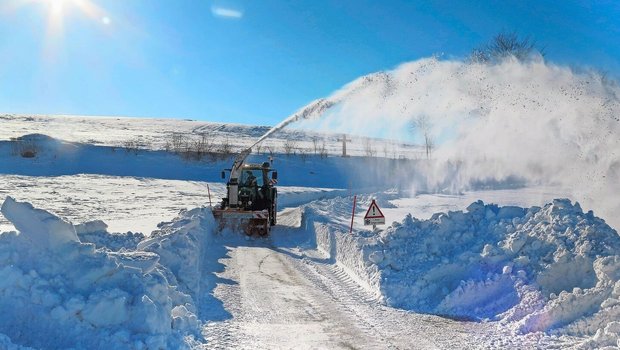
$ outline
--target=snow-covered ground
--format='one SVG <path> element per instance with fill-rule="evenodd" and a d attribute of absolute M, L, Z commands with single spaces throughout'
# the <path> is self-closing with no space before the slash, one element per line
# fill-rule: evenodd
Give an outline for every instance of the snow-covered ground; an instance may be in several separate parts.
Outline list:
<path fill-rule="evenodd" d="M 565 199 L 556 199 L 541 207 L 530 207 L 486 205 L 480 201 L 472 202 L 465 210 L 436 212 L 429 219 L 421 220 L 408 215 L 384 230 L 373 232 L 358 227 L 350 236 L 347 221 L 328 219 L 332 217 L 344 217 L 352 208 L 352 198 L 338 198 L 312 203 L 304 208 L 306 227 L 311 225 L 319 248 L 356 278 L 358 282 L 389 305 L 414 311 L 472 320 L 491 320 L 517 334 L 545 333 L 554 335 L 553 339 L 585 347 L 617 346 L 620 335 L 616 330 L 618 289 L 620 274 L 620 238 L 617 232 L 590 211 L 585 213 L 578 204 Z M 424 203 L 413 199 L 397 199 L 390 203 L 417 203 L 423 213 Z M 523 191 L 520 201 L 526 203 L 540 200 L 528 197 L 528 191 Z M 368 207 L 370 197 L 362 196 L 362 207 Z M 390 202 L 384 194 L 377 196 L 389 206 Z M 519 197 L 518 191 L 512 191 L 512 202 Z M 480 193 L 482 198 L 490 193 Z"/>
<path fill-rule="evenodd" d="M 149 237 L 141 240 L 133 234 L 108 234 L 102 223 L 91 223 L 75 227 L 59 218 L 8 198 L 3 205 L 2 213 L 13 222 L 20 234 L 6 233 L 0 236 L 0 251 L 4 268 L 0 270 L 3 314 L 2 332 L 8 335 L 13 343 L 38 348 L 63 348 L 70 346 L 93 348 L 208 348 L 215 347 L 251 349 L 328 347 L 407 348 L 413 338 L 423 348 L 520 346 L 548 341 L 541 334 L 534 337 L 507 337 L 492 324 L 467 323 L 399 311 L 381 305 L 372 294 L 359 287 L 347 273 L 314 248 L 312 235 L 303 228 L 283 226 L 276 228 L 271 239 L 246 240 L 237 233 L 228 231 L 215 235 L 213 219 L 208 209 L 195 209 L 181 213 L 177 219 L 163 225 Z"/>
<path fill-rule="evenodd" d="M 8 175 L 0 175 L 0 197 L 4 197 L 10 195 L 21 201 L 26 201 L 38 207 L 45 208 L 75 223 L 82 223 L 94 220 L 105 220 L 110 232 L 139 232 L 147 235 L 154 230 L 161 221 L 176 216 L 180 210 L 209 206 L 209 192 L 210 190 L 212 206 L 219 203 L 225 192 L 225 185 L 221 183 L 211 183 L 195 181 L 164 180 L 160 179 L 95 175 L 78 175 L 51 177 L 43 177 Z M 343 190 L 328 188 L 312 188 L 281 186 L 279 190 L 279 207 L 283 208 L 302 204 L 312 199 L 329 198 L 343 193 Z M 0 215 L 0 232 L 12 230 L 14 226 Z"/>
<path fill-rule="evenodd" d="M 513 216 L 527 212 L 517 207 L 499 210 L 494 228 L 487 212 L 479 219 L 456 213 L 416 223 L 409 218 L 381 232 L 373 233 L 356 224 L 353 235 L 348 234 L 348 213 L 353 205 L 351 196 L 312 201 L 298 209 L 283 209 L 280 222 L 269 239 L 248 239 L 228 230 L 216 235 L 211 214 L 207 208 L 183 211 L 176 220 L 163 224 L 148 238 L 138 234 L 108 234 L 106 226 L 96 222 L 74 227 L 53 216 L 8 199 L 2 211 L 21 232 L 1 234 L 3 310 L 5 314 L 25 322 L 2 326 L 13 343 L 39 348 L 61 348 L 71 344 L 102 349 L 104 343 L 127 348 L 290 348 L 407 348 L 414 343 L 421 348 L 508 348 L 598 346 L 613 344 L 617 336 L 604 320 L 613 319 L 615 271 L 604 251 L 601 258 L 589 266 L 597 272 L 592 281 L 576 277 L 577 289 L 560 285 L 574 261 L 553 253 L 547 264 L 521 264 L 525 258 L 547 259 L 543 251 L 555 241 L 523 250 L 519 258 L 499 254 L 503 246 L 514 250 L 516 241 L 528 248 L 527 240 L 519 240 L 521 230 L 502 236 L 515 222 Z M 425 201 L 400 196 L 393 191 L 360 197 L 361 212 L 373 196 L 388 210 L 426 211 Z M 524 291 L 522 300 L 509 292 L 499 315 L 473 307 L 470 303 L 497 297 L 512 282 Z M 606 241 L 616 232 L 591 225 L 587 214 L 577 228 L 608 236 L 581 239 L 580 247 Z M 575 208 L 559 201 L 543 213 L 557 211 L 567 227 L 574 226 Z M 468 236 L 461 231 L 471 229 L 458 220 L 467 220 L 475 225 L 489 225 L 489 234 Z M 539 201 L 538 193 L 514 191 L 512 201 Z M 385 304 L 415 311 L 457 316 L 455 320 L 400 311 Z M 405 300 L 436 300 L 435 308 L 401 304 Z M 421 289 L 409 285 L 421 275 L 438 276 L 424 278 L 429 285 Z M 548 222 L 554 232 L 564 233 L 551 218 L 541 217 L 537 222 Z M 558 300 L 571 303 L 572 313 L 554 311 L 562 304 Z M 470 263 L 467 273 L 456 267 L 453 260 Z M 588 258 L 588 251 L 581 247 L 577 259 Z M 428 298 L 418 298 L 432 288 L 437 291 Z M 143 285 L 120 283 L 130 277 Z M 49 322 L 61 322 L 55 329 L 45 328 Z M 460 254 L 439 254 L 448 247 Z M 31 323 L 40 312 L 50 316 Z M 34 329 L 39 336 L 19 336 Z M 512 304 L 518 311 L 506 312 L 506 305 Z M 457 321 L 461 318 L 490 321 L 479 322 Z M 527 306 L 535 309 L 515 316 Z M 477 206 L 471 205 L 468 210 L 475 214 Z M 503 236 L 509 243 L 497 245 Z M 595 244 L 590 250 L 602 253 Z M 563 323 L 558 332 L 554 322 Z M 541 328 L 527 328 L 523 325 L 536 325 Z M 436 238 L 431 230 L 444 235 Z M 536 322 L 517 322 L 525 318 Z M 149 328 L 138 327 L 145 321 Z M 156 283 L 158 275 L 166 278 Z M 416 259 L 427 262 L 421 266 Z"/>
<path fill-rule="evenodd" d="M 529 173 L 505 171 L 459 178 L 462 163 L 441 167 L 421 159 L 418 149 L 375 140 L 375 148 L 387 145 L 385 157 L 339 157 L 338 135 L 326 135 L 330 156 L 286 155 L 276 148 L 274 163 L 279 172 L 279 222 L 269 238 L 248 238 L 227 228 L 219 233 L 209 207 L 207 184 L 214 204 L 225 192 L 219 171 L 230 166 L 231 158 L 191 160 L 165 150 L 174 133 L 196 138 L 202 133 L 220 143 L 228 139 L 238 148 L 249 145 L 269 128 L 168 120 L 0 115 L 0 233 L 0 348 L 60 349 L 65 348 L 189 349 L 360 348 L 614 348 L 620 346 L 620 242 L 617 219 L 608 201 L 599 215 L 599 203 L 581 186 L 582 197 L 577 198 L 571 181 L 540 181 L 548 169 L 527 163 Z M 387 224 L 372 232 L 361 219 L 373 198 L 385 213 Z M 296 139 L 307 151 L 315 134 L 298 131 L 275 133 L 270 145 L 283 148 L 286 139 Z M 349 147 L 350 154 L 367 156 L 363 142 Z M 358 199 L 352 230 L 349 234 L 354 194 Z M 586 157 L 579 162 L 602 167 L 597 159 Z M 267 154 L 253 154 L 253 161 L 264 161 Z M 434 178 L 432 171 L 441 171 L 443 179 Z M 561 176 L 571 176 L 560 163 Z M 575 200 L 586 198 L 583 209 Z"/>
<path fill-rule="evenodd" d="M 416 226 L 406 214 L 425 220 L 439 212 L 466 210 L 475 200 L 524 207 L 547 204 L 564 193 L 560 188 L 539 187 L 468 192 L 459 195 L 411 194 L 407 191 L 390 190 L 369 194 L 360 193 L 353 235 L 347 234 L 352 206 L 351 190 L 292 187 L 280 187 L 281 203 L 280 224 L 269 239 L 247 240 L 232 231 L 214 236 L 207 208 L 185 211 L 178 219 L 155 230 L 158 223 L 176 215 L 181 210 L 208 206 L 205 182 L 94 175 L 47 177 L 2 175 L 3 195 L 12 195 L 52 211 L 78 224 L 75 229 L 81 243 L 72 238 L 74 249 L 96 255 L 103 265 L 112 258 L 118 265 L 114 273 L 125 277 L 125 269 L 139 267 L 161 272 L 177 289 L 165 293 L 180 305 L 165 303 L 156 325 L 144 333 L 135 329 L 135 323 L 157 318 L 141 311 L 141 302 L 126 313 L 146 318 L 137 322 L 133 316 L 99 323 L 83 317 L 64 319 L 62 331 L 77 338 L 76 343 L 95 348 L 107 343 L 156 348 L 158 343 L 173 347 L 296 348 L 331 347 L 406 348 L 414 337 L 422 348 L 507 347 L 610 345 L 617 336 L 604 324 L 613 314 L 613 283 L 593 281 L 575 284 L 580 289 L 536 285 L 541 277 L 551 282 L 571 270 L 570 266 L 552 268 L 545 276 L 543 267 L 524 273 L 530 284 L 525 283 L 516 258 L 500 254 L 502 237 L 510 232 L 508 223 L 494 223 L 503 230 L 488 228 L 498 236 L 467 236 L 461 231 L 470 229 L 469 224 L 441 227 L 451 222 L 436 215 L 433 219 L 443 236 L 437 237 L 431 231 L 416 233 Z M 113 292 L 80 289 L 69 270 L 77 263 L 63 259 L 58 247 L 38 247 L 30 253 L 27 243 L 13 243 L 29 235 L 4 234 L 5 263 L 5 289 L 7 314 L 17 317 L 19 311 L 9 307 L 16 304 L 28 319 L 40 312 L 52 314 L 54 308 L 77 308 L 78 315 L 103 303 L 98 293 L 106 294 L 105 307 L 126 307 L 126 302 L 138 297 L 118 284 Z M 370 199 L 375 197 L 389 222 L 401 222 L 374 234 L 361 221 Z M 482 302 L 512 288 L 510 283 L 534 294 L 546 290 L 531 301 L 506 292 L 506 300 L 497 314 L 470 304 Z M 43 340 L 15 337 L 16 328 L 4 328 L 13 343 L 41 348 L 57 348 L 69 341 L 65 337 L 44 346 Z M 537 318 L 535 311 L 511 319 L 506 310 L 535 306 L 547 323 L 535 322 L 539 328 L 525 328 L 523 319 Z M 456 250 L 478 257 L 465 273 L 451 266 L 464 263 L 462 254 L 442 255 L 446 242 L 460 247 Z M 50 306 L 14 289 L 44 285 L 50 293 Z M 582 310 L 569 315 L 554 310 L 552 303 L 556 300 L 573 300 L 572 308 Z M 1 232 L 14 228 L 36 235 L 43 230 L 53 235 L 58 229 L 25 228 L 3 221 Z M 466 322 L 399 311 L 385 305 L 421 312 L 488 322 Z M 412 300 L 432 300 L 418 297 L 422 290 L 435 290 L 433 305 L 410 304 Z M 209 183 L 213 198 L 221 197 L 223 189 L 222 183 Z M 63 287 L 46 280 L 51 273 L 64 276 Z M 579 318 L 597 312 L 598 328 Z M 425 275 L 433 276 L 423 288 L 410 284 Z M 33 266 L 24 260 L 32 254 L 45 257 Z M 486 274 L 479 275 L 485 260 L 494 259 Z M 599 295 L 595 305 L 578 293 Z M 79 274 L 98 275 L 103 272 L 86 267 Z M 182 326 L 165 328 L 162 323 L 174 323 L 175 314 Z M 492 221 L 474 222 L 477 227 L 489 227 Z M 594 259 L 578 260 L 581 267 L 588 260 L 595 271 Z M 451 220 L 465 220 L 462 215 L 451 214 Z M 41 221 L 55 227 L 59 219 Z M 131 331 L 118 333 L 119 323 Z M 541 252 L 534 250 L 530 255 L 541 258 Z M 38 328 L 21 324 L 21 330 Z M 54 331 L 44 328 L 43 333 L 51 336 Z M 91 241 L 93 248 L 79 248 Z M 41 241 L 38 235 L 26 242 Z M 546 289 L 555 288 L 553 297 Z M 88 221 L 102 220 L 109 225 Z M 271 331 L 262 331 L 267 323 Z M 403 256 L 417 257 L 410 261 Z M 584 244 L 597 243 L 587 239 Z"/>
<path fill-rule="evenodd" d="M 174 134 L 179 137 L 178 142 L 187 142 L 191 144 L 205 136 L 207 140 L 213 144 L 213 148 L 218 148 L 224 143 L 229 143 L 235 150 L 248 146 L 271 128 L 267 126 L 238 125 L 187 120 L 114 117 L 28 115 L 0 114 L 0 140 L 7 140 L 30 134 L 43 134 L 59 140 L 102 146 L 111 146 L 121 148 L 129 145 L 151 150 L 161 150 L 172 146 Z M 283 153 L 285 142 L 296 152 L 315 153 L 315 139 L 317 147 L 325 146 L 326 152 L 333 155 L 342 155 L 342 134 L 285 129 L 276 133 L 262 144 L 262 151 Z M 424 156 L 422 149 L 413 145 L 384 139 L 365 138 L 347 135 L 347 154 L 359 156 L 368 155 L 369 151 L 386 158 L 420 158 Z"/>

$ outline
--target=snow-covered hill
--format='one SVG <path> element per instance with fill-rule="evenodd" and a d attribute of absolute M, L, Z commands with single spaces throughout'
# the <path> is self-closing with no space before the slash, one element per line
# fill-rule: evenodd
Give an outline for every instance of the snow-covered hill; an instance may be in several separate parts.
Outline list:
<path fill-rule="evenodd" d="M 217 123 L 185 120 L 113 117 L 28 115 L 0 114 L 0 140 L 8 140 L 31 134 L 41 134 L 60 140 L 94 145 L 118 147 L 136 147 L 147 150 L 163 150 L 174 146 L 174 142 L 188 143 L 190 148 L 204 137 L 216 150 L 225 144 L 235 151 L 248 147 L 272 127 Z M 342 155 L 342 133 L 317 132 L 289 129 L 285 129 L 276 133 L 262 144 L 255 152 L 270 153 L 284 153 L 286 147 L 295 153 L 318 154 L 323 147 L 328 155 Z M 405 158 L 418 159 L 424 156 L 421 148 L 411 144 L 384 139 L 360 137 L 348 134 L 347 155 L 364 156 L 373 155 L 393 159 Z"/>

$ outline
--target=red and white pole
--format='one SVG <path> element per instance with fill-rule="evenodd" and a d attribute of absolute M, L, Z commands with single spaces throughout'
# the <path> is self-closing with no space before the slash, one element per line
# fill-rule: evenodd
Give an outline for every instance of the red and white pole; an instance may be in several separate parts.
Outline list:
<path fill-rule="evenodd" d="M 356 206 L 356 195 L 354 195 L 353 202 L 353 206 L 351 222 L 350 229 L 350 234 L 352 233 L 354 218 Z"/>

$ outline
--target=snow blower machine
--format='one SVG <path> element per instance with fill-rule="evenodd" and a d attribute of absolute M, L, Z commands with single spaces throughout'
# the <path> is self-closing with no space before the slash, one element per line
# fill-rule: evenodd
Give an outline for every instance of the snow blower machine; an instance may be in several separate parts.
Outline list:
<path fill-rule="evenodd" d="M 214 218 L 218 221 L 220 231 L 225 227 L 243 231 L 248 235 L 268 235 L 272 226 L 276 224 L 277 204 L 277 190 L 275 186 L 277 179 L 277 171 L 271 168 L 270 162 L 258 164 L 245 163 L 245 160 L 252 150 L 248 148 L 236 157 L 231 169 L 223 169 L 222 174 L 222 179 L 226 179 L 226 171 L 230 172 L 230 176 L 226 186 L 227 192 L 227 197 L 223 198 L 220 204 L 213 209 Z"/>

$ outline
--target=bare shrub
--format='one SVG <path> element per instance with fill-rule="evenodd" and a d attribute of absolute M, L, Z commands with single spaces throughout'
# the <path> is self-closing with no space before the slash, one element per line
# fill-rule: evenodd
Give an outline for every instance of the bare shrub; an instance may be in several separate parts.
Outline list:
<path fill-rule="evenodd" d="M 226 137 L 219 146 L 217 150 L 218 153 L 224 157 L 229 157 L 232 153 L 233 148 L 231 143 L 228 137 Z"/>
<path fill-rule="evenodd" d="M 204 133 L 192 134 L 191 135 L 180 133 L 173 133 L 165 143 L 165 150 L 168 152 L 172 152 L 178 155 L 185 160 L 201 160 L 210 155 L 216 158 L 214 153 L 221 152 L 221 147 L 216 149 L 216 146 L 212 134 L 203 132 Z M 230 150 L 230 142 L 226 147 Z"/>
<path fill-rule="evenodd" d="M 213 138 L 209 134 L 205 133 L 200 133 L 198 139 L 193 142 L 192 150 L 196 153 L 201 157 L 213 151 L 214 145 Z"/>
<path fill-rule="evenodd" d="M 151 148 L 152 144 L 138 136 L 128 140 L 122 141 L 118 147 L 125 150 L 127 153 L 131 153 L 136 154 L 141 150 L 147 150 Z M 116 147 L 113 147 L 114 152 Z"/>
<path fill-rule="evenodd" d="M 317 155 L 319 148 L 319 138 L 316 136 L 315 135 L 312 139 L 314 154 Z"/>
<path fill-rule="evenodd" d="M 514 57 L 521 61 L 525 60 L 530 57 L 535 53 L 539 53 L 541 56 L 545 56 L 544 49 L 537 47 L 536 42 L 527 36 L 522 38 L 518 36 L 516 32 L 502 32 L 493 37 L 489 42 L 479 47 L 472 50 L 469 57 L 469 61 L 475 63 L 490 63 L 499 61 L 507 57 Z"/>
<path fill-rule="evenodd" d="M 20 156 L 24 158 L 34 158 L 39 152 L 39 146 L 32 140 L 27 140 L 16 138 L 11 138 L 12 144 L 12 149 L 11 153 L 15 156 Z"/>
<path fill-rule="evenodd" d="M 298 153 L 302 161 L 305 162 L 307 159 L 309 154 L 309 150 L 303 148 L 299 148 L 298 151 Z"/>
<path fill-rule="evenodd" d="M 261 143 L 258 143 L 258 144 L 254 146 L 254 148 L 256 152 L 256 154 L 260 155 L 261 153 L 262 147 L 263 147 Z"/>
<path fill-rule="evenodd" d="M 326 144 L 324 139 L 318 150 L 321 158 L 327 158 L 328 154 L 326 147 Z"/>
<path fill-rule="evenodd" d="M 122 142 L 122 148 L 128 153 L 132 153 L 137 154 L 139 149 L 139 144 L 137 140 L 133 139 L 129 140 L 126 140 Z"/>
<path fill-rule="evenodd" d="M 172 147 L 172 151 L 177 152 L 184 152 L 182 151 L 189 149 L 188 145 L 189 143 L 186 136 L 184 134 L 180 133 L 173 133 L 172 136 L 171 143 Z"/>
<path fill-rule="evenodd" d="M 372 142 L 369 138 L 365 138 L 363 142 L 363 146 L 365 154 L 368 157 L 375 157 L 376 153 L 376 151 L 373 146 L 372 143 Z"/>
<path fill-rule="evenodd" d="M 38 137 L 25 137 L 10 137 L 11 151 L 11 155 L 16 157 L 29 158 L 34 158 L 42 152 L 41 145 L 36 139 Z"/>
<path fill-rule="evenodd" d="M 284 152 L 286 155 L 296 154 L 297 148 L 297 143 L 293 140 L 288 139 L 284 142 L 283 146 Z"/>
<path fill-rule="evenodd" d="M 425 145 L 425 151 L 427 159 L 430 159 L 431 157 L 432 150 L 434 146 L 434 142 L 433 137 L 431 133 L 432 129 L 432 125 L 430 119 L 427 115 L 423 114 L 412 119 L 410 123 L 410 129 L 413 134 L 419 133 L 423 136 Z"/>

